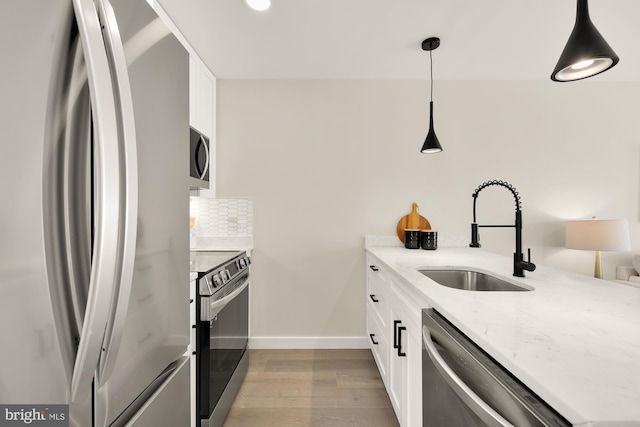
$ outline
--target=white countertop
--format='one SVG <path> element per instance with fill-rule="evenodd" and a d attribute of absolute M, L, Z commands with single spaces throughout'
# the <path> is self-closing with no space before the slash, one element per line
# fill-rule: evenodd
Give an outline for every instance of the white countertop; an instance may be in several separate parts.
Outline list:
<path fill-rule="evenodd" d="M 430 304 L 575 426 L 640 426 L 640 289 L 542 266 L 520 278 L 512 277 L 512 259 L 473 248 L 440 248 L 436 251 L 410 250 L 400 247 L 374 247 L 366 250 L 424 295 Z M 452 289 L 439 285 L 417 271 L 421 267 L 470 267 L 535 289 L 528 292 L 475 292 Z"/>

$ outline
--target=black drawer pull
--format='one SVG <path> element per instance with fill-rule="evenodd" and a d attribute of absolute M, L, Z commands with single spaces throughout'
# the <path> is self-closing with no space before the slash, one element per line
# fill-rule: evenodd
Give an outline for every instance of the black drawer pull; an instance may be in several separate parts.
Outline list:
<path fill-rule="evenodd" d="M 399 348 L 398 339 L 398 326 L 401 322 L 401 320 L 394 320 L 394 347 L 395 349 Z"/>
<path fill-rule="evenodd" d="M 374 338 L 375 334 L 369 334 L 371 340 L 374 345 L 378 345 L 379 343 L 377 341 L 376 342 Z"/>
<path fill-rule="evenodd" d="M 379 271 L 379 269 L 374 265 L 373 265 L 368 266 L 372 269 L 371 270 L 375 271 Z"/>
<path fill-rule="evenodd" d="M 402 351 L 402 331 L 406 331 L 406 327 L 402 326 L 401 325 L 398 329 L 398 348 L 397 346 L 398 352 L 398 356 L 402 357 L 406 357 L 406 353 Z"/>
<path fill-rule="evenodd" d="M 369 295 L 372 301 L 376 303 L 380 301 L 374 297 L 376 296 L 373 294 L 371 294 Z"/>

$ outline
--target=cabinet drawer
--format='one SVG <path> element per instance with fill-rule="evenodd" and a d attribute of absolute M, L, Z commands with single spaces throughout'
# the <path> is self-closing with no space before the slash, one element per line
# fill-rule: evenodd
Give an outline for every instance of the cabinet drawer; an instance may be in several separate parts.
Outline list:
<path fill-rule="evenodd" d="M 388 291 L 385 287 L 385 283 L 380 281 L 375 278 L 373 278 L 367 281 L 367 293 L 366 297 L 367 303 L 367 307 L 374 313 L 378 321 L 383 328 L 386 327 L 388 317 L 389 303 Z"/>
<path fill-rule="evenodd" d="M 367 333 L 369 341 L 369 345 L 372 351 L 375 360 L 377 364 L 382 378 L 385 383 L 387 383 L 388 359 L 388 344 L 384 333 L 384 329 L 377 320 L 377 316 L 371 308 L 367 308 Z"/>

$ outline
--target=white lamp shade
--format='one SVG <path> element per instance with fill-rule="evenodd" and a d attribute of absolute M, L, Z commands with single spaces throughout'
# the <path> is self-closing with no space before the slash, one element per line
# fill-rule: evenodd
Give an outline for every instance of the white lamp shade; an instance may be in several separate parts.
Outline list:
<path fill-rule="evenodd" d="M 575 249 L 599 251 L 626 251 L 631 250 L 631 247 L 627 220 L 604 220 L 593 219 L 589 220 L 582 220 L 568 221 L 566 224 L 566 248 Z"/>
<path fill-rule="evenodd" d="M 270 0 L 245 0 L 246 4 L 251 8 L 258 11 L 264 11 L 270 8 L 271 2 Z"/>

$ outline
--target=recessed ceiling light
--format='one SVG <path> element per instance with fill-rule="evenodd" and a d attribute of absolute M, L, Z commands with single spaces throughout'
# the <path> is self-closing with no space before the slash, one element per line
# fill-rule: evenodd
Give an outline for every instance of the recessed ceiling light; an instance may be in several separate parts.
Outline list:
<path fill-rule="evenodd" d="M 267 10 L 270 6 L 272 1 L 268 0 L 245 0 L 246 4 L 251 8 L 258 11 L 262 11 Z"/>

